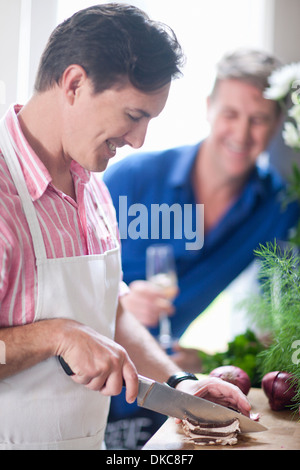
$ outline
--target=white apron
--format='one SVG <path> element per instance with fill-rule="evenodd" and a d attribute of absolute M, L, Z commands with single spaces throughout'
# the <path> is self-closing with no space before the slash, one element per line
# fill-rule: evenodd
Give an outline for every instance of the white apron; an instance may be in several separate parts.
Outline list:
<path fill-rule="evenodd" d="M 104 433 L 109 409 L 110 399 L 75 382 L 65 374 L 56 356 L 43 362 L 0 382 L 0 449 L 69 450 L 86 450 L 103 448 Z M 44 243 L 34 206 L 32 202 L 4 120 L 0 124 L 0 145 L 23 205 L 24 211 L 30 228 L 36 259 L 38 279 L 38 299 L 35 316 L 35 321 L 60 317 L 69 318 L 85 324 L 93 328 L 101 334 L 113 339 L 121 268 L 119 244 L 116 239 L 116 247 L 104 254 L 53 259 L 47 259 Z M 108 228 L 110 227 L 101 208 L 101 204 L 97 204 Z"/>

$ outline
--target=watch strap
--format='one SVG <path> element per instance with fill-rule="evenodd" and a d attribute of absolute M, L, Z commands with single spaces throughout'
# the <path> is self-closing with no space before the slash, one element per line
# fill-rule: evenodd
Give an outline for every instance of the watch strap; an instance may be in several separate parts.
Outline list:
<path fill-rule="evenodd" d="M 177 388 L 176 387 L 181 381 L 188 380 L 198 380 L 196 376 L 194 374 L 186 372 L 183 372 L 170 376 L 166 383 L 168 385 L 173 388 Z"/>

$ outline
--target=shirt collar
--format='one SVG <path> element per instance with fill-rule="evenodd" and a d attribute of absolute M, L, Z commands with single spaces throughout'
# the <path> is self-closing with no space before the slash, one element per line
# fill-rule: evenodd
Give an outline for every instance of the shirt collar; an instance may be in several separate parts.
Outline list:
<path fill-rule="evenodd" d="M 89 182 L 91 176 L 91 172 L 83 168 L 80 164 L 73 160 L 72 160 L 70 168 L 71 173 L 77 178 L 80 179 L 83 184 L 85 184 Z"/>
<path fill-rule="evenodd" d="M 50 173 L 34 151 L 26 139 L 23 133 L 17 116 L 22 108 L 22 105 L 12 105 L 9 110 L 6 116 L 6 121 L 9 131 L 14 143 L 14 147 L 18 157 L 28 190 L 32 200 L 34 201 L 39 199 L 44 193 L 52 180 Z M 71 166 L 71 174 L 78 178 L 84 183 L 88 182 L 90 178 L 90 172 L 81 167 L 77 162 L 72 161 Z"/>
<path fill-rule="evenodd" d="M 191 179 L 190 179 L 193 167 L 200 148 L 203 142 L 202 141 L 194 145 L 177 148 L 178 154 L 178 158 L 174 158 L 169 177 L 169 184 L 174 187 L 182 187 L 186 186 L 190 187 Z M 249 194 L 251 199 L 256 199 L 256 197 L 265 197 L 269 190 L 270 167 L 264 170 L 259 165 L 255 166 L 250 174 L 244 190 L 244 192 Z M 275 182 L 280 185 L 283 182 L 279 180 Z M 182 153 L 184 153 L 184 158 L 182 158 Z"/>
<path fill-rule="evenodd" d="M 267 196 L 270 192 L 270 190 L 279 185 L 280 186 L 282 185 L 282 181 L 279 177 L 277 180 L 277 176 L 275 172 L 271 172 L 270 168 L 263 169 L 257 164 L 253 169 L 249 177 L 247 184 L 245 188 L 245 192 L 249 192 L 251 194 L 255 197 L 259 197 L 263 198 Z"/>
<path fill-rule="evenodd" d="M 180 187 L 188 185 L 190 186 L 190 175 L 198 153 L 201 143 L 197 143 L 196 145 L 181 147 L 175 150 L 178 152 L 178 158 L 174 157 L 169 177 L 169 181 L 170 185 L 176 187 Z M 181 158 L 182 152 L 184 153 L 184 158 Z"/>

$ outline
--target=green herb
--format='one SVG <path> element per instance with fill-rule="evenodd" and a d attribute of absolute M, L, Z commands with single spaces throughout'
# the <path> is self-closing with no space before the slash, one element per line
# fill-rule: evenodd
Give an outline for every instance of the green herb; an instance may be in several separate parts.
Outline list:
<path fill-rule="evenodd" d="M 247 303 L 248 312 L 255 324 L 262 329 L 269 332 L 271 341 L 270 346 L 259 353 L 257 362 L 261 377 L 271 371 L 285 371 L 293 374 L 297 392 L 295 399 L 295 410 L 300 407 L 300 365 L 295 349 L 300 341 L 300 257 L 299 250 L 293 246 L 282 248 L 276 242 L 261 246 L 254 252 L 261 262 L 260 277 L 261 287 L 261 294 L 255 298 L 251 298 Z M 300 351 L 298 357 L 300 358 Z"/>
<path fill-rule="evenodd" d="M 285 210 L 288 204 L 295 201 L 300 203 L 300 170 L 297 163 L 293 162 L 292 167 L 291 175 L 289 177 L 288 185 L 283 195 L 282 206 L 283 210 Z M 300 247 L 300 219 L 297 224 L 294 228 L 289 239 L 291 243 L 292 243 L 296 246 Z"/>
<path fill-rule="evenodd" d="M 257 356 L 264 348 L 264 347 L 253 332 L 249 329 L 243 334 L 237 335 L 232 341 L 228 343 L 228 348 L 226 352 L 222 353 L 216 353 L 212 355 L 199 351 L 199 357 L 202 362 L 202 372 L 207 374 L 217 367 L 225 365 L 233 365 L 239 367 L 247 373 L 251 381 L 252 386 L 259 386 L 260 384 L 258 367 L 257 362 Z"/>

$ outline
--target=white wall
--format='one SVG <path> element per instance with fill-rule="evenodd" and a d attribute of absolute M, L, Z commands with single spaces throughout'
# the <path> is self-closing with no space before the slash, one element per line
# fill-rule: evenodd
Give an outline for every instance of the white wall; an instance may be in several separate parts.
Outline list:
<path fill-rule="evenodd" d="M 272 20 L 270 26 L 270 31 L 269 38 L 271 51 L 284 63 L 300 62 L 300 30 L 299 26 L 300 18 L 300 0 L 267 0 L 268 4 L 271 5 L 272 12 L 271 14 Z M 279 171 L 287 179 L 291 173 L 292 163 L 294 160 L 300 167 L 300 152 L 296 152 L 285 146 L 280 132 L 275 140 L 274 140 L 270 149 L 270 161 Z"/>
<path fill-rule="evenodd" d="M 18 73 L 18 56 L 19 36 L 21 0 L 0 0 L 0 41 L 1 45 L 0 50 L 0 118 L 7 108 L 8 104 L 16 100 L 17 79 Z"/>
<path fill-rule="evenodd" d="M 273 50 L 283 61 L 287 63 L 296 61 L 297 63 L 300 59 L 300 51 L 299 47 L 300 43 L 300 29 L 299 25 L 300 21 L 300 0 L 274 0 L 273 28 L 272 41 L 273 41 L 272 46 Z"/>
<path fill-rule="evenodd" d="M 0 0 L 0 114 L 0 118 L 4 113 L 10 104 L 14 102 L 24 103 L 32 93 L 35 74 L 37 69 L 39 58 L 50 34 L 56 24 L 57 8 L 57 0 Z"/>

